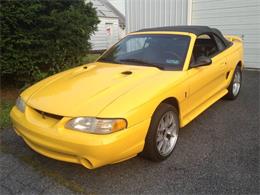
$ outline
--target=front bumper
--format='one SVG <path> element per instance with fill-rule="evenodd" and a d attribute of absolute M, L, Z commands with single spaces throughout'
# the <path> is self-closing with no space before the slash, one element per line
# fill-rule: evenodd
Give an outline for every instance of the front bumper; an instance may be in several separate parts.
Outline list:
<path fill-rule="evenodd" d="M 111 164 L 125 160 L 135 156 L 143 150 L 145 138 L 150 122 L 150 118 L 134 126 L 111 134 L 103 135 L 99 135 L 86 133 L 65 129 L 64 124 L 70 119 L 65 117 L 58 121 L 47 118 L 43 118 L 35 113 L 28 106 L 23 114 L 14 106 L 10 114 L 14 128 L 17 134 L 21 136 L 24 140 L 32 149 L 41 154 L 58 160 L 81 164 L 90 169 L 96 168 L 107 164 Z"/>

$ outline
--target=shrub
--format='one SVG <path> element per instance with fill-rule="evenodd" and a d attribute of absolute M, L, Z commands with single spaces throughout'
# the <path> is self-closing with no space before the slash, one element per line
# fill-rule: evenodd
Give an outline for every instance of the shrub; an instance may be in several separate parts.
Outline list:
<path fill-rule="evenodd" d="M 85 3 L 84 0 L 73 0 L 69 1 L 59 0 L 43 0 L 22 0 L 6 0 L 1 2 L 0 9 L 1 41 L 0 45 L 1 51 L 0 57 L 1 69 L 1 79 L 4 80 L 10 78 L 17 82 L 27 83 L 41 79 L 48 75 L 79 64 L 80 60 L 89 50 L 91 46 L 89 42 L 90 36 L 97 28 L 99 21 L 96 12 L 91 3 Z"/>

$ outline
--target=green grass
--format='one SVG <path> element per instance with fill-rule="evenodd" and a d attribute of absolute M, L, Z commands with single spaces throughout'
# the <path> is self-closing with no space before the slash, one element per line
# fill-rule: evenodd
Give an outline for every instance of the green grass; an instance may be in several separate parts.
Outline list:
<path fill-rule="evenodd" d="M 93 62 L 101 55 L 99 54 L 87 54 L 86 56 L 82 58 L 81 62 L 82 64 L 86 64 L 92 62 Z"/>
<path fill-rule="evenodd" d="M 14 104 L 14 102 L 10 100 L 9 101 L 5 100 L 3 100 L 1 101 L 1 105 L 0 112 L 1 110 L 0 117 L 0 127 L 1 129 L 6 128 L 11 126 L 11 124 L 9 114 Z"/>

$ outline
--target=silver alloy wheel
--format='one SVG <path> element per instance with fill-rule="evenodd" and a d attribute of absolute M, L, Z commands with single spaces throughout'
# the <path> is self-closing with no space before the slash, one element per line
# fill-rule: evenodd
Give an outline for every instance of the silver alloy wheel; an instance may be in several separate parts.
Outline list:
<path fill-rule="evenodd" d="M 239 92 L 241 84 L 241 75 L 240 71 L 236 71 L 234 77 L 233 85 L 232 90 L 234 96 L 237 96 Z"/>
<path fill-rule="evenodd" d="M 157 140 L 156 138 L 157 144 L 157 148 L 160 155 L 165 156 L 169 155 L 172 151 L 176 144 L 178 136 L 178 129 L 176 120 L 174 116 L 174 112 L 173 111 L 169 111 L 165 113 L 160 120 L 157 130 Z"/>

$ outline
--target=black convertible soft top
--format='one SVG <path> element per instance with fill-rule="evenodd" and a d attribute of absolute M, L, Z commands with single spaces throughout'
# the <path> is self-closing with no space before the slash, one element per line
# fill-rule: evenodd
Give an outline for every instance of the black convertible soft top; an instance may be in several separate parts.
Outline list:
<path fill-rule="evenodd" d="M 225 44 L 226 46 L 230 45 L 230 43 L 223 35 L 219 30 L 215 28 L 211 28 L 207 26 L 199 26 L 191 25 L 187 25 L 185 26 L 168 26 L 164 27 L 150 28 L 142 29 L 135 32 L 143 32 L 160 31 L 170 31 L 181 32 L 185 32 L 192 33 L 198 36 L 202 34 L 213 33 L 217 35 Z"/>

